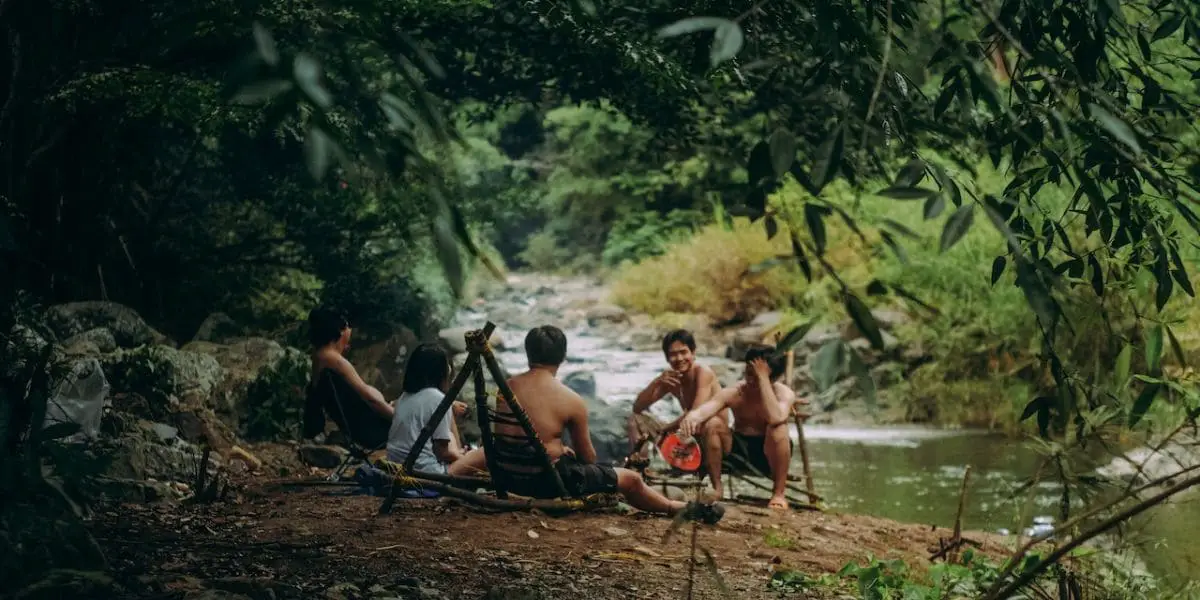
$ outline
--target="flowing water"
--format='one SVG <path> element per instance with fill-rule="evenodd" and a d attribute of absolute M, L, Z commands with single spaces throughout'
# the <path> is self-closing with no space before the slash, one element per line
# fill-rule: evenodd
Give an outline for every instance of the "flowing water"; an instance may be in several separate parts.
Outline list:
<path fill-rule="evenodd" d="M 1032 449 L 1015 439 L 973 431 L 947 431 L 918 426 L 886 427 L 841 427 L 810 425 L 804 428 L 816 488 L 831 509 L 945 527 L 953 527 L 964 470 L 969 464 L 972 468 L 963 524 L 967 529 L 1019 533 L 1057 516 L 1061 488 L 1053 482 L 1040 483 L 1033 491 L 1013 496 L 1017 487 L 1037 469 L 1040 459 Z M 527 367 L 521 345 L 526 328 L 544 322 L 559 322 L 568 335 L 568 358 L 559 375 L 565 377 L 576 371 L 587 371 L 595 376 L 597 397 L 611 403 L 630 402 L 642 388 L 666 367 L 661 352 L 633 349 L 619 339 L 612 327 L 590 327 L 585 319 L 564 317 L 562 294 L 531 299 L 520 295 L 491 301 L 488 306 L 464 310 L 457 316 L 460 325 L 477 327 L 497 313 L 512 330 L 502 330 L 505 349 L 498 352 L 499 361 L 513 374 Z M 1158 508 L 1132 525 L 1130 538 L 1138 541 L 1134 555 L 1164 583 L 1176 587 L 1200 575 L 1200 493 Z M 704 356 L 698 360 L 717 369 L 725 385 L 732 383 L 741 367 L 719 358 Z M 677 404 L 667 399 L 650 410 L 663 420 L 679 415 Z M 802 472 L 798 463 L 792 473 Z"/>

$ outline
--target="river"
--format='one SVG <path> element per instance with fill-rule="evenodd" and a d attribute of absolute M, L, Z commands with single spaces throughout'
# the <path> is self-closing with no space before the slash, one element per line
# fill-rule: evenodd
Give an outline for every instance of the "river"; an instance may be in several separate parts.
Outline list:
<path fill-rule="evenodd" d="M 969 464 L 972 470 L 963 526 L 973 530 L 1022 532 L 1038 521 L 1057 516 L 1061 488 L 1054 482 L 1043 482 L 1030 491 L 1013 497 L 1021 482 L 1035 472 L 1041 459 L 1030 446 L 1020 441 L 979 431 L 948 431 L 919 426 L 891 427 L 845 427 L 806 425 L 805 429 L 816 489 L 832 510 L 886 517 L 894 520 L 952 527 L 964 471 Z M 666 366 L 661 353 L 651 348 L 631 346 L 622 325 L 588 322 L 586 305 L 603 301 L 604 290 L 597 282 L 577 279 L 563 280 L 539 276 L 514 277 L 509 288 L 458 312 L 456 325 L 478 327 L 489 319 L 502 325 L 503 346 L 497 355 L 507 370 L 516 374 L 527 367 L 521 344 L 527 328 L 549 322 L 561 326 L 568 335 L 568 360 L 559 373 L 564 378 L 580 371 L 594 375 L 597 397 L 611 403 L 627 403 Z M 1122 544 L 1135 550 L 1125 556 L 1141 563 L 1167 587 L 1180 587 L 1200 571 L 1200 493 L 1151 510 L 1128 530 Z M 699 361 L 716 368 L 725 386 L 732 383 L 741 367 L 719 356 L 700 356 Z M 671 419 L 679 414 L 677 404 L 664 400 L 651 409 L 660 419 Z M 798 452 L 793 473 L 800 473 Z"/>

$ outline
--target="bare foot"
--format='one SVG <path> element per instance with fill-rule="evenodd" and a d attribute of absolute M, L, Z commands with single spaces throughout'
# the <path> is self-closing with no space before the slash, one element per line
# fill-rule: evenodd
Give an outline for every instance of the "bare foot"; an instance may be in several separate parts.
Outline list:
<path fill-rule="evenodd" d="M 770 509 L 787 510 L 789 506 L 787 501 L 783 495 L 774 495 L 767 504 Z"/>

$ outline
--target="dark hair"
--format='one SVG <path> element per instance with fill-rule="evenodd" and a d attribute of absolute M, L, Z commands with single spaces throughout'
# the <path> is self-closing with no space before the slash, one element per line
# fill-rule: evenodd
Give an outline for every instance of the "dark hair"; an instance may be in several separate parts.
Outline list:
<path fill-rule="evenodd" d="M 565 334 L 558 328 L 550 325 L 544 325 L 530 330 L 523 341 L 529 365 L 558 366 L 566 360 L 567 342 Z"/>
<path fill-rule="evenodd" d="M 760 358 L 766 361 L 769 368 L 771 381 L 775 381 L 785 373 L 786 365 L 784 357 L 776 353 L 774 347 L 763 345 L 757 345 L 750 348 L 746 353 L 745 360 L 748 363 Z"/>
<path fill-rule="evenodd" d="M 696 348 L 696 344 L 693 334 L 687 330 L 683 329 L 677 329 L 667 333 L 662 340 L 662 350 L 664 354 L 668 353 L 671 346 L 676 342 L 680 342 L 694 352 Z"/>
<path fill-rule="evenodd" d="M 431 387 L 440 389 L 450 375 L 451 371 L 450 357 L 446 350 L 436 343 L 422 343 L 417 346 L 409 356 L 405 368 L 402 385 L 403 391 L 412 394 Z"/>
<path fill-rule="evenodd" d="M 320 348 L 339 339 L 343 330 L 349 326 L 348 321 L 341 312 L 329 307 L 318 307 L 311 311 L 308 318 L 308 334 L 310 342 L 315 348 Z"/>

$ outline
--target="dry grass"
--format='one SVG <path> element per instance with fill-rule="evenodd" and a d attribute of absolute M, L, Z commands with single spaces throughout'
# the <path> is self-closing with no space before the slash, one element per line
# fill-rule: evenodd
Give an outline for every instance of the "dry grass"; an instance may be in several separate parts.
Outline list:
<path fill-rule="evenodd" d="M 613 301 L 629 309 L 653 315 L 668 313 L 702 314 L 716 321 L 748 318 L 760 312 L 789 304 L 804 281 L 794 266 L 778 267 L 758 273 L 748 273 L 750 267 L 777 256 L 790 254 L 790 242 L 783 232 L 770 241 L 766 237 L 761 223 L 751 223 L 746 219 L 735 219 L 732 229 L 716 225 L 708 226 L 689 239 L 672 246 L 665 254 L 621 269 L 613 286 Z"/>

